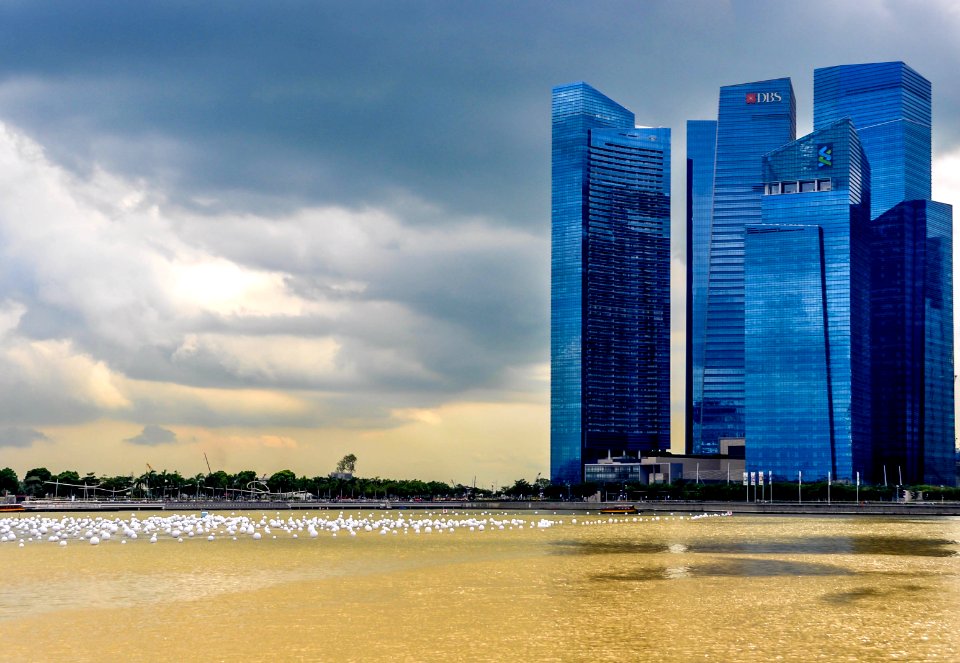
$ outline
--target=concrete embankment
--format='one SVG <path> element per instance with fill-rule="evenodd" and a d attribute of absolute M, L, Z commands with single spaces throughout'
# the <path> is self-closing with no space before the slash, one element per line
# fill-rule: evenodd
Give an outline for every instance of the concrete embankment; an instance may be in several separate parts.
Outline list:
<path fill-rule="evenodd" d="M 613 502 L 607 503 L 585 502 L 488 502 L 466 503 L 468 508 L 495 509 L 531 509 L 545 511 L 571 511 L 596 513 L 602 508 L 621 506 L 632 503 L 640 512 L 686 512 L 691 513 L 731 511 L 740 514 L 784 514 L 827 515 L 960 516 L 960 502 L 913 502 L 907 503 L 885 502 L 802 502 L 700 502 L 667 500 L 646 502 Z"/>
<path fill-rule="evenodd" d="M 884 502 L 802 502 L 700 502 L 678 501 L 622 502 L 486 501 L 395 502 L 370 501 L 95 501 L 37 500 L 23 503 L 27 510 L 49 512 L 67 511 L 71 512 L 152 511 L 244 511 L 331 510 L 336 511 L 381 509 L 400 510 L 524 510 L 550 512 L 598 513 L 600 509 L 633 504 L 641 513 L 662 512 L 711 513 L 731 511 L 740 514 L 759 514 L 901 516 L 960 516 L 960 502 L 914 502 L 906 503 Z"/>

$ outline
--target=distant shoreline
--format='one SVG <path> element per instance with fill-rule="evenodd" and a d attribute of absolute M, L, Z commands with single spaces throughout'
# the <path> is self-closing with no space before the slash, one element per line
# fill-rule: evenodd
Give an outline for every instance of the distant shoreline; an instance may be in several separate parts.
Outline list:
<path fill-rule="evenodd" d="M 513 501 L 437 501 L 409 502 L 366 500 L 360 501 L 204 501 L 100 501 L 36 500 L 24 502 L 25 511 L 18 513 L 47 512 L 191 511 L 250 511 L 325 510 L 336 511 L 359 510 L 511 510 L 599 514 L 601 508 L 633 504 L 642 513 L 679 512 L 702 513 L 730 511 L 737 514 L 907 516 L 960 516 L 960 502 L 912 502 L 906 503 L 884 502 L 792 502 L 786 501 L 768 502 L 682 501 L 678 500 L 617 502 Z"/>

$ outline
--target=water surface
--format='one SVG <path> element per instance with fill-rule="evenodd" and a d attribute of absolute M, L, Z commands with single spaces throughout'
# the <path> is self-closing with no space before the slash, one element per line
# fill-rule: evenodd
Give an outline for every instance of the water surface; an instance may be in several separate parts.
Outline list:
<path fill-rule="evenodd" d="M 118 537 L 95 547 L 77 540 L 64 547 L 45 541 L 0 544 L 0 660 L 100 660 L 119 656 L 142 661 L 495 661 L 633 661 L 958 660 L 960 638 L 960 520 L 739 516 L 692 520 L 676 518 L 642 519 L 560 515 L 546 516 L 563 523 L 545 530 L 531 525 L 544 515 L 515 514 L 529 522 L 523 529 L 384 535 L 373 532 L 334 537 L 324 531 L 315 539 L 278 530 L 258 542 L 247 537 L 148 542 L 143 538 L 121 546 Z"/>

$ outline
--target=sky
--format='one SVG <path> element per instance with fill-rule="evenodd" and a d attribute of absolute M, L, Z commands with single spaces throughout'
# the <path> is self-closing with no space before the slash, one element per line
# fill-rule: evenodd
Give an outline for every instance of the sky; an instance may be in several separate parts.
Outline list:
<path fill-rule="evenodd" d="M 550 90 L 556 85 L 583 79 L 635 112 L 638 124 L 673 127 L 673 438 L 678 450 L 683 430 L 683 169 L 685 120 L 715 118 L 719 86 L 789 76 L 797 93 L 798 137 L 812 129 L 812 77 L 814 67 L 901 59 L 932 81 L 934 98 L 934 198 L 960 207 L 960 6 L 951 0 L 528 2 L 59 2 L 0 0 L 0 466 L 128 475 L 150 466 L 191 475 L 206 470 L 205 453 L 215 470 L 327 474 L 348 452 L 356 455 L 359 476 L 428 479 L 496 487 L 549 472 Z"/>

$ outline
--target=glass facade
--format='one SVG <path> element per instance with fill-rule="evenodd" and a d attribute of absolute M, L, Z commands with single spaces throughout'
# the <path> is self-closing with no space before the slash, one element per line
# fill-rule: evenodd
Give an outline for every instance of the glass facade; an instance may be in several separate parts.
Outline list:
<path fill-rule="evenodd" d="M 694 441 L 701 438 L 701 415 L 703 391 L 705 325 L 706 321 L 706 300 L 712 215 L 717 128 L 717 122 L 712 120 L 692 120 L 687 122 L 687 331 L 686 339 L 687 405 L 688 438 L 686 444 L 688 452 L 692 447 Z"/>
<path fill-rule="evenodd" d="M 747 227 L 746 243 L 745 294 L 747 306 L 745 320 L 746 374 L 746 425 L 749 438 L 748 469 L 755 471 L 773 470 L 780 479 L 795 479 L 799 470 L 810 478 L 833 467 L 832 401 L 830 391 L 823 235 L 819 226 L 755 225 Z"/>
<path fill-rule="evenodd" d="M 814 129 L 818 130 L 844 118 L 850 118 L 856 127 L 873 173 L 871 218 L 875 218 L 901 201 L 931 198 L 931 83 L 903 62 L 887 62 L 836 66 L 816 69 L 814 73 Z"/>
<path fill-rule="evenodd" d="M 875 482 L 902 480 L 911 483 L 955 484 L 956 478 L 950 459 L 955 455 L 952 290 L 952 208 L 931 201 L 931 83 L 901 61 L 828 67 L 814 71 L 814 123 L 816 128 L 845 116 L 855 123 L 872 170 L 871 285 L 872 417 L 872 447 L 866 479 Z"/>
<path fill-rule="evenodd" d="M 703 364 L 702 393 L 693 392 L 694 406 L 699 408 L 699 422 L 695 422 L 694 453 L 718 453 L 721 438 L 744 438 L 745 361 L 744 352 L 744 253 L 745 229 L 748 224 L 760 222 L 763 191 L 762 155 L 795 140 L 795 101 L 790 78 L 771 80 L 721 87 L 717 126 L 710 242 L 706 257 L 694 253 L 694 261 L 706 259 L 706 285 L 705 302 L 693 291 L 694 322 L 699 306 L 703 306 Z M 694 273 L 704 268 L 695 264 Z"/>
<path fill-rule="evenodd" d="M 850 479 L 870 466 L 870 305 L 869 251 L 870 169 L 852 122 L 844 119 L 767 155 L 763 161 L 762 224 L 748 226 L 746 316 L 747 381 L 746 430 L 747 471 L 773 471 L 775 476 L 795 480 L 798 470 L 811 479 L 828 477 Z"/>
<path fill-rule="evenodd" d="M 952 207 L 941 203 L 920 200 L 900 203 L 876 219 L 872 226 L 871 265 L 872 291 L 871 313 L 873 352 L 873 433 L 874 453 L 870 479 L 880 483 L 887 474 L 892 480 L 916 483 L 955 485 L 954 438 L 954 386 L 952 292 Z"/>
<path fill-rule="evenodd" d="M 585 465 L 584 474 L 584 481 L 601 485 L 613 483 L 647 483 L 647 475 L 650 471 L 651 467 L 635 463 L 590 463 Z"/>
<path fill-rule="evenodd" d="M 607 456 L 610 450 L 635 452 L 669 447 L 669 271 L 670 129 L 635 128 L 633 114 L 583 82 L 558 87 L 553 89 L 551 351 L 551 480 L 557 483 L 580 483 L 584 464 Z"/>

